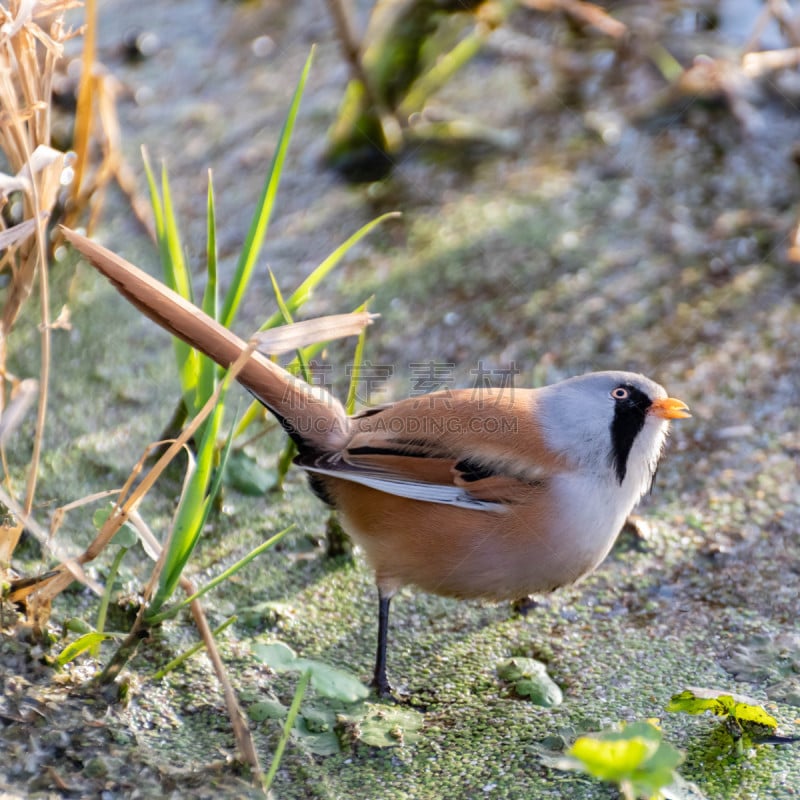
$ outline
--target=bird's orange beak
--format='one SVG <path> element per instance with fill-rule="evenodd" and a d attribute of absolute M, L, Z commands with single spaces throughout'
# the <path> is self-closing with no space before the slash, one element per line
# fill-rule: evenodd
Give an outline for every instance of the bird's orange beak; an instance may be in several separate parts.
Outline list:
<path fill-rule="evenodd" d="M 668 398 L 654 400 L 649 409 L 649 413 L 666 420 L 687 418 L 691 417 L 688 406 L 682 401 L 676 398 L 666 397 Z"/>

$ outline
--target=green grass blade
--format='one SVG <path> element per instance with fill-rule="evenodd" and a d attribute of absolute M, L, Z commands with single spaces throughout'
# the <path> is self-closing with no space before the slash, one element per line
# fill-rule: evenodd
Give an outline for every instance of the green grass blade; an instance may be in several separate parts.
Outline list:
<path fill-rule="evenodd" d="M 160 575 L 158 588 L 152 601 L 147 617 L 148 623 L 155 617 L 174 592 L 183 571 L 201 534 L 210 509 L 211 501 L 208 491 L 214 464 L 216 441 L 224 409 L 224 390 L 212 413 L 206 421 L 204 431 L 197 453 L 197 459 L 193 469 L 186 482 L 176 515 L 165 561 Z"/>
<path fill-rule="evenodd" d="M 218 305 L 218 258 L 216 234 L 216 218 L 212 174 L 209 169 L 208 178 L 207 209 L 207 280 L 202 303 L 202 310 L 213 319 L 217 319 L 219 310 Z M 198 359 L 199 373 L 198 377 L 196 407 L 201 408 L 216 389 L 218 370 L 216 363 L 206 356 L 199 354 Z"/>
<path fill-rule="evenodd" d="M 165 240 L 164 231 L 164 219 L 163 206 L 153 172 L 149 160 L 146 148 L 142 147 L 142 157 L 151 200 L 151 204 L 153 208 L 156 236 L 160 251 Z M 161 252 L 162 262 L 166 255 Z"/>
<path fill-rule="evenodd" d="M 288 325 L 294 322 L 293 318 L 286 304 L 281 291 L 274 274 L 270 268 L 269 273 L 274 294 L 282 319 L 282 324 Z"/>
<path fill-rule="evenodd" d="M 203 311 L 211 317 L 216 320 L 218 316 L 218 253 L 216 235 L 216 220 L 213 181 L 211 170 L 209 170 L 208 177 L 207 212 L 207 282 L 202 304 Z"/>
<path fill-rule="evenodd" d="M 267 178 L 247 235 L 231 286 L 225 296 L 220 321 L 225 326 L 229 328 L 235 317 L 242 298 L 246 290 L 267 231 L 288 149 L 291 136 L 306 82 L 309 74 L 314 52 L 313 47 L 304 67 L 279 138 Z"/>
<path fill-rule="evenodd" d="M 270 767 L 264 781 L 264 793 L 268 793 L 276 775 L 287 743 L 289 739 L 311 676 L 311 670 L 307 669 L 303 673 L 299 682 L 284 725 L 280 739 L 274 753 Z"/>
<path fill-rule="evenodd" d="M 295 527 L 294 523 L 260 544 L 244 557 L 199 589 L 193 594 L 149 620 L 152 625 L 174 616 L 196 599 L 198 599 L 232 576 L 256 558 L 263 552 L 276 544 L 290 531 Z"/>
<path fill-rule="evenodd" d="M 167 554 L 160 574 L 158 587 L 152 600 L 147 615 L 147 621 L 158 613 L 171 596 L 177 584 L 181 572 L 189 558 L 194 543 L 197 524 L 203 512 L 203 487 L 196 477 L 197 467 L 195 460 L 190 455 L 190 462 L 188 467 L 183 489 L 172 524 L 172 528 L 167 545 Z"/>
<path fill-rule="evenodd" d="M 369 222 L 352 235 L 341 245 L 337 248 L 320 264 L 313 271 L 292 294 L 285 302 L 290 314 L 294 314 L 310 297 L 313 291 L 319 284 L 341 260 L 350 249 L 378 225 L 390 218 L 396 218 L 400 216 L 400 212 L 388 212 Z M 262 330 L 274 327 L 283 323 L 284 318 L 280 312 L 276 312 L 261 326 Z"/>
<path fill-rule="evenodd" d="M 187 300 L 193 301 L 193 296 L 190 278 L 183 254 L 183 248 L 176 217 L 174 211 L 166 165 L 162 165 L 161 191 L 164 213 L 164 234 L 168 255 L 167 261 L 163 264 L 165 279 L 169 286 Z"/>
<path fill-rule="evenodd" d="M 283 319 L 283 324 L 292 324 L 294 320 L 286 304 L 273 272 L 269 270 L 270 277 L 276 302 Z M 301 350 L 297 350 L 295 360 L 299 367 L 300 373 L 305 381 L 309 383 L 309 373 L 306 361 Z"/>
<path fill-rule="evenodd" d="M 355 413 L 356 400 L 358 385 L 358 375 L 359 369 L 363 364 L 367 327 L 364 328 L 359 335 L 354 352 L 353 361 L 354 367 L 352 371 L 345 404 L 346 414 L 351 415 Z M 369 303 L 372 297 L 357 308 L 356 312 L 366 311 Z"/>
<path fill-rule="evenodd" d="M 160 619 L 160 610 L 173 594 L 184 569 L 204 528 L 215 498 L 222 487 L 225 464 L 232 445 L 235 425 L 232 425 L 218 459 L 217 440 L 225 408 L 225 400 L 231 380 L 227 376 L 217 403 L 206 422 L 197 452 L 197 460 L 193 471 L 187 480 L 185 490 L 182 496 L 169 543 L 169 551 L 162 570 L 157 591 L 152 601 L 148 615 L 148 622 L 154 624 L 153 619 Z"/>
<path fill-rule="evenodd" d="M 160 193 L 146 152 L 143 148 L 142 155 L 154 216 L 157 241 L 165 282 L 187 299 L 191 299 L 190 281 L 183 257 L 179 233 L 173 211 L 166 169 L 162 169 L 162 193 Z M 199 371 L 198 354 L 193 349 L 178 338 L 173 337 L 173 343 L 184 402 L 191 413 L 197 409 L 194 404 Z"/>
<path fill-rule="evenodd" d="M 166 165 L 162 169 L 162 187 L 161 191 L 164 213 L 164 231 L 165 243 L 162 249 L 162 265 L 165 281 L 167 285 L 186 299 L 193 303 L 193 295 L 190 276 L 184 257 L 181 239 L 172 201 Z M 174 336 L 173 341 L 184 399 L 190 414 L 196 413 L 202 405 L 197 405 L 196 395 L 200 369 L 199 362 L 199 354 L 189 345 Z M 166 261 L 163 257 L 166 252 Z"/>

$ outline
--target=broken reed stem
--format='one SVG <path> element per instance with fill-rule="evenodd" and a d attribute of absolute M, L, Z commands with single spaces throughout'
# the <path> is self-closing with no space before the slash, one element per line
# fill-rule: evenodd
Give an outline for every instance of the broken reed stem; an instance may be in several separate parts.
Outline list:
<path fill-rule="evenodd" d="M 76 109 L 74 141 L 73 143 L 76 156 L 73 181 L 70 194 L 73 205 L 77 205 L 81 194 L 81 189 L 88 159 L 89 142 L 93 116 L 93 71 L 95 58 L 97 18 L 96 0 L 86 0 L 86 19 L 82 57 L 82 67 Z"/>
<path fill-rule="evenodd" d="M 38 212 L 39 198 L 35 180 L 32 181 L 34 202 L 37 209 L 36 242 L 37 257 L 39 261 L 39 272 L 41 315 L 41 364 L 39 384 L 39 392 L 36 423 L 31 460 L 27 479 L 25 501 L 23 507 L 27 516 L 33 507 L 47 413 L 48 389 L 51 355 L 51 332 L 49 302 L 50 304 L 46 241 L 44 222 Z"/>
<path fill-rule="evenodd" d="M 244 714 L 238 702 L 235 691 L 230 681 L 203 608 L 199 600 L 193 600 L 190 606 L 196 625 L 204 642 L 216 675 L 222 687 L 226 706 L 240 755 L 245 763 L 251 767 L 254 783 L 261 785 L 263 776 L 256 747 Z M 183 578 L 180 585 L 192 595 L 196 590 L 192 583 L 186 579 L 188 587 L 183 587 Z"/>

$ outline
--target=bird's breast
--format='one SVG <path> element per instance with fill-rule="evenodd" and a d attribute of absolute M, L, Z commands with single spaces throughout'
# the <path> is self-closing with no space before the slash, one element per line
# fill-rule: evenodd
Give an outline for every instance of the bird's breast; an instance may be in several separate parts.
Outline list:
<path fill-rule="evenodd" d="M 602 480 L 593 475 L 570 473 L 554 477 L 551 488 L 554 498 L 554 503 L 559 509 L 558 518 L 554 521 L 552 535 L 559 543 L 561 549 L 570 554 L 570 563 L 581 572 L 573 580 L 580 578 L 592 571 L 605 559 L 625 521 L 639 498 L 639 492 L 626 484 L 620 485 L 612 479 Z"/>
<path fill-rule="evenodd" d="M 434 594 L 459 597 L 480 597 L 497 600 L 516 599 L 528 594 L 548 591 L 576 581 L 595 568 L 606 555 L 628 513 L 592 483 L 558 478 L 524 503 L 510 504 L 502 511 L 478 511 L 397 497 L 346 481 L 334 480 L 331 487 L 345 527 L 364 551 L 383 593 L 390 594 L 409 583 Z"/>

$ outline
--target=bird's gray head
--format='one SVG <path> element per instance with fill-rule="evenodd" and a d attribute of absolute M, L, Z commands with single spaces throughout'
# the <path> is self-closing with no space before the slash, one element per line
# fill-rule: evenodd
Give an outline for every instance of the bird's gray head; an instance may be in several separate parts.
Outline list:
<path fill-rule="evenodd" d="M 578 466 L 606 475 L 621 485 L 627 479 L 643 483 L 642 493 L 650 485 L 667 432 L 669 419 L 689 416 L 686 404 L 669 397 L 662 386 L 640 374 L 620 371 L 608 371 L 591 373 L 559 382 L 542 390 L 542 417 L 546 441 L 554 450 L 565 455 Z"/>

